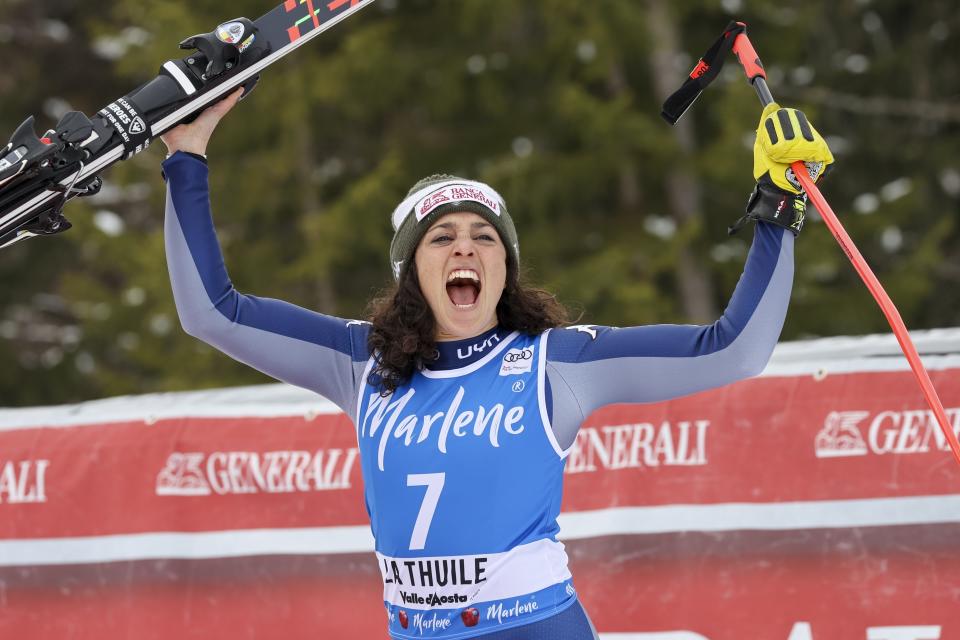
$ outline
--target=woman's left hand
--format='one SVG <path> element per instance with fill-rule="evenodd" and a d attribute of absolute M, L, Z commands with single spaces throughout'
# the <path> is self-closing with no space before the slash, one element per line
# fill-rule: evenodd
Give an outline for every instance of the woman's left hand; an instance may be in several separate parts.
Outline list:
<path fill-rule="evenodd" d="M 758 127 L 754 151 L 754 178 L 762 183 L 765 176 L 778 188 L 789 193 L 800 194 L 802 189 L 790 166 L 793 162 L 804 161 L 812 179 L 816 182 L 827 170 L 834 158 L 825 140 L 808 121 L 803 112 L 790 108 L 781 108 L 777 103 L 771 103 L 763 110 Z"/>

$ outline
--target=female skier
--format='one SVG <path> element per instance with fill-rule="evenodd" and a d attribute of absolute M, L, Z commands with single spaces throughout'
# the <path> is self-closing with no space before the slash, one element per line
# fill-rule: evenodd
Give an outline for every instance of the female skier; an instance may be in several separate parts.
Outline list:
<path fill-rule="evenodd" d="M 598 637 L 577 598 L 563 544 L 557 541 L 564 463 L 582 422 L 593 410 L 610 403 L 661 401 L 740 380 L 761 373 L 781 332 L 792 285 L 794 237 L 802 227 L 805 201 L 787 163 L 804 159 L 817 174 L 834 160 L 827 145 L 800 112 L 771 105 L 762 114 L 755 147 L 755 187 L 744 220 L 758 221 L 743 274 L 722 317 L 710 326 L 669 325 L 617 328 L 589 325 L 567 326 L 563 308 L 547 293 L 518 283 L 519 243 L 505 200 L 489 185 L 442 174 L 419 181 L 393 211 L 390 259 L 396 284 L 391 294 L 376 302 L 368 322 L 338 319 L 279 301 L 240 294 L 229 281 L 211 219 L 204 149 L 217 123 L 237 102 L 239 91 L 189 123 L 163 136 L 170 154 L 162 166 L 168 185 L 165 227 L 167 257 L 174 296 L 184 330 L 276 379 L 316 391 L 340 406 L 356 425 L 368 511 L 382 577 L 389 634 L 394 638 L 483 638 L 487 640 L 586 640 Z"/>

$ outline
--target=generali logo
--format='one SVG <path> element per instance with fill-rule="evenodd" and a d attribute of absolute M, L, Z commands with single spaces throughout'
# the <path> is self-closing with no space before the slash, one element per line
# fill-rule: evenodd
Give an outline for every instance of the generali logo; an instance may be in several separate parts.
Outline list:
<path fill-rule="evenodd" d="M 0 461 L 0 503 L 16 504 L 33 503 L 47 502 L 45 475 L 51 461 L 43 459 L 38 460 Z"/>
<path fill-rule="evenodd" d="M 156 477 L 156 494 L 164 496 L 197 496 L 266 493 L 286 493 L 349 489 L 351 472 L 358 455 L 358 448 L 346 449 L 326 449 L 314 451 L 280 451 L 258 452 L 237 451 L 204 453 L 198 452 L 173 452 Z"/>
<path fill-rule="evenodd" d="M 418 222 L 434 210 L 447 203 L 469 201 L 480 203 L 492 211 L 495 215 L 500 216 L 500 200 L 497 194 L 481 183 L 468 182 L 456 184 L 450 184 L 440 187 L 423 197 L 414 207 Z"/>
<path fill-rule="evenodd" d="M 831 412 L 826 416 L 823 427 L 815 437 L 815 455 L 819 458 L 862 456 L 870 454 L 906 454 L 923 453 L 939 450 L 945 451 L 950 448 L 931 410 L 904 410 L 900 411 L 883 411 L 875 413 L 867 411 L 851 411 Z M 945 409 L 953 433 L 960 433 L 960 408 Z"/>
<path fill-rule="evenodd" d="M 664 421 L 658 424 L 641 423 L 581 429 L 570 452 L 565 473 L 570 474 L 592 472 L 602 469 L 618 469 L 665 466 L 702 466 L 707 464 L 707 434 L 710 423 L 707 419 L 684 421 Z"/>

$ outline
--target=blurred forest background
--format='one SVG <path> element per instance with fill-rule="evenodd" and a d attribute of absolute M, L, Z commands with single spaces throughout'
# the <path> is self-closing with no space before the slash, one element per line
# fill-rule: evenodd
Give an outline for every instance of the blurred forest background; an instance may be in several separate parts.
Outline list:
<path fill-rule="evenodd" d="M 389 280 L 389 214 L 415 180 L 433 172 L 451 172 L 488 181 L 504 195 L 519 229 L 522 258 L 531 276 L 596 324 L 709 323 L 719 315 L 738 279 L 752 231 L 728 238 L 726 226 L 739 217 L 753 184 L 751 147 L 760 105 L 732 56 L 721 76 L 676 129 L 661 121 L 659 107 L 731 18 L 744 20 L 767 67 L 771 89 L 781 103 L 803 109 L 833 147 L 838 165 L 821 187 L 912 329 L 960 326 L 960 4 L 955 0 L 841 0 L 797 2 L 758 0 L 380 0 L 268 70 L 255 93 L 223 123 L 209 151 L 215 216 L 233 280 L 240 291 L 281 298 L 330 314 L 362 318 L 367 300 Z M 50 404 L 132 393 L 237 385 L 269 381 L 184 334 L 178 325 L 167 278 L 162 239 L 164 186 L 158 169 L 165 150 L 159 141 L 148 151 L 107 171 L 103 193 L 66 209 L 75 228 L 60 237 L 31 240 L 0 252 L 0 406 Z M 90 114 L 154 76 L 163 61 L 181 56 L 177 42 L 239 15 L 255 18 L 271 8 L 275 0 L 100 0 L 1 0 L 0 5 L 0 134 L 7 135 L 30 113 L 44 130 L 71 108 Z M 783 339 L 887 331 L 884 318 L 822 222 L 813 219 L 798 240 L 796 285 Z"/>

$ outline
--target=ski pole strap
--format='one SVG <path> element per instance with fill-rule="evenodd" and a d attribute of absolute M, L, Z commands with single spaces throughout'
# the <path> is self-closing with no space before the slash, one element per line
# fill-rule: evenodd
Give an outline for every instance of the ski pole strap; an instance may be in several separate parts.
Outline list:
<path fill-rule="evenodd" d="M 746 24 L 733 21 L 726 28 L 724 32 L 700 59 L 683 84 L 679 89 L 667 98 L 662 107 L 661 115 L 669 124 L 674 125 L 694 102 L 700 94 L 719 74 L 726 56 L 732 50 L 736 36 L 746 32 Z"/>

